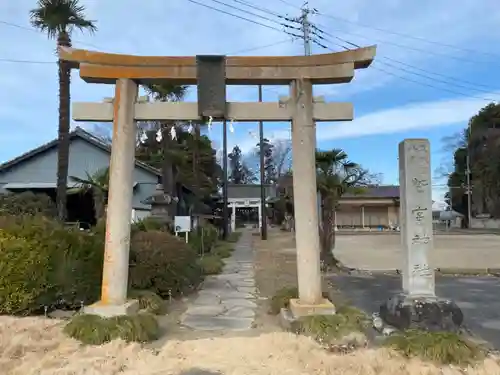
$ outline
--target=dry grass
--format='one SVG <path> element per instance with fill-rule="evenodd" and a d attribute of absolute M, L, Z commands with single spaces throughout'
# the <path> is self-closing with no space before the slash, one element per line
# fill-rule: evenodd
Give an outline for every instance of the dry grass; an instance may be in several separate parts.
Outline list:
<path fill-rule="evenodd" d="M 39 318 L 22 318 L 0 317 L 0 372 L 4 375 L 109 375 L 119 373 L 125 375 L 180 375 L 195 374 L 268 375 L 285 373 L 289 375 L 331 375 L 335 374 L 352 375 L 358 374 L 371 375 L 433 375 L 444 374 L 448 375 L 463 374 L 462 370 L 450 367 L 443 369 L 430 364 L 425 364 L 416 359 L 407 360 L 385 349 L 371 350 L 362 350 L 346 355 L 337 355 L 326 352 L 310 338 L 286 333 L 272 333 L 254 337 L 217 338 L 187 341 L 172 341 L 155 350 L 145 348 L 138 344 L 128 344 L 122 341 L 117 341 L 98 347 L 84 346 L 71 339 L 64 336 L 61 329 L 63 322 Z M 467 374 L 476 375 L 493 375 L 500 374 L 500 366 L 496 360 L 489 358 L 480 366 L 467 369 Z"/>

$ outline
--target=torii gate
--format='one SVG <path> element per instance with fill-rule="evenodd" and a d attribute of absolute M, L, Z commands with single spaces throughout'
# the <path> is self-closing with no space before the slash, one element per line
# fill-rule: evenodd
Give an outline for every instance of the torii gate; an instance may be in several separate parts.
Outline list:
<path fill-rule="evenodd" d="M 107 316 L 131 313 L 137 310 L 137 304 L 127 300 L 127 291 L 133 182 L 132 178 L 135 154 L 136 131 L 135 121 L 171 120 L 198 121 L 211 117 L 215 120 L 228 119 L 236 121 L 292 121 L 293 180 L 299 299 L 291 301 L 291 311 L 296 316 L 326 311 L 335 311 L 333 304 L 322 298 L 315 157 L 316 141 L 316 121 L 348 121 L 353 119 L 352 103 L 324 103 L 324 100 L 313 98 L 312 91 L 313 84 L 347 83 L 353 79 L 355 69 L 367 68 L 375 58 L 376 46 L 342 52 L 307 56 L 254 56 L 250 57 L 218 56 L 158 57 L 112 54 L 61 47 L 59 51 L 60 59 L 72 62 L 80 71 L 80 77 L 88 83 L 116 84 L 113 102 L 95 103 L 73 103 L 73 120 L 82 121 L 113 122 L 113 131 L 105 248 L 101 301 L 87 308 L 88 312 Z M 138 84 L 153 83 L 198 84 L 198 103 L 166 102 L 145 103 L 137 100 Z M 276 102 L 226 103 L 226 87 L 228 85 L 290 85 L 290 97 Z"/>

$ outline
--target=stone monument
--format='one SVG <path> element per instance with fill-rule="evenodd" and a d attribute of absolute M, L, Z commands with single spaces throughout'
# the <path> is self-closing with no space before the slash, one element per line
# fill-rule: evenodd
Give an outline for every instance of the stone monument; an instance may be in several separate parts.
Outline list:
<path fill-rule="evenodd" d="M 428 255 L 433 248 L 432 207 L 432 189 L 430 161 L 430 142 L 426 139 L 406 139 L 399 144 L 399 172 L 401 205 L 400 206 L 401 238 L 403 254 L 402 292 L 392 297 L 380 307 L 380 316 L 384 322 L 399 329 L 416 328 L 430 330 L 457 330 L 463 322 L 463 314 L 456 304 L 451 301 L 438 298 L 435 294 L 435 276 L 434 269 L 429 266 Z"/>

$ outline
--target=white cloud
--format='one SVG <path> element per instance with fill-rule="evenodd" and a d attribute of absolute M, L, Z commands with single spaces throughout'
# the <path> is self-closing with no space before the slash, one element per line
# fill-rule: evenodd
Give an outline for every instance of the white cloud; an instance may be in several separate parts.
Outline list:
<path fill-rule="evenodd" d="M 360 117 L 356 118 L 351 122 L 346 122 L 334 124 L 318 124 L 317 138 L 318 142 L 344 138 L 352 138 L 371 135 L 405 132 L 406 131 L 444 126 L 457 123 L 466 123 L 480 109 L 488 103 L 483 100 L 472 98 L 444 100 L 429 102 L 420 102 L 400 107 L 376 111 Z M 499 94 L 492 93 L 487 96 L 500 98 Z"/>

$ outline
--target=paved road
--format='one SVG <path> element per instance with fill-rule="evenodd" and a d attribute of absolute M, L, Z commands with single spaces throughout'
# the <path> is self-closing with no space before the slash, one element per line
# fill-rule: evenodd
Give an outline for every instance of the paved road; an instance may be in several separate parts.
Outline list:
<path fill-rule="evenodd" d="M 436 292 L 439 297 L 451 299 L 459 305 L 465 316 L 465 323 L 472 332 L 493 345 L 496 349 L 500 350 L 500 279 L 492 277 L 466 277 L 436 276 Z M 348 276 L 334 276 L 328 277 L 346 296 L 354 305 L 368 312 L 377 312 L 381 303 L 400 290 L 401 284 L 400 276 L 385 274 L 374 274 L 372 275 Z"/>

